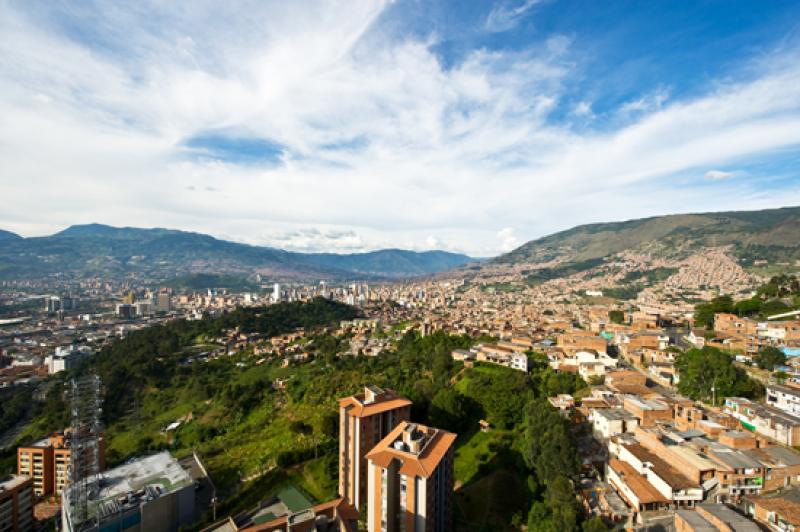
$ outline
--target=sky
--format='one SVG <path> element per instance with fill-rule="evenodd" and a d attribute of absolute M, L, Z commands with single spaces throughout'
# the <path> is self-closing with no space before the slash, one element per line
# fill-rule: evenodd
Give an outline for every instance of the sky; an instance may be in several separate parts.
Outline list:
<path fill-rule="evenodd" d="M 231 240 L 298 251 L 357 252 L 382 248 L 441 249 L 485 257 L 511 250 L 525 241 L 581 224 L 675 213 L 800 206 L 800 3 L 794 1 L 572 1 L 568 0 L 271 2 L 261 0 L 224 2 L 0 0 L 0 227 L 27 236 L 47 235 L 79 223 L 184 229 Z"/>

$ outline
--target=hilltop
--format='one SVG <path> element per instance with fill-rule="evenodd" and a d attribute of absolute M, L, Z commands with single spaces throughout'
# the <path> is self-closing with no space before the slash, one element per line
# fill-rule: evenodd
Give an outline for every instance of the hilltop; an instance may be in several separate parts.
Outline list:
<path fill-rule="evenodd" d="M 119 277 L 134 273 L 153 280 L 163 280 L 183 275 L 201 273 L 250 275 L 256 273 L 274 278 L 299 279 L 400 278 L 430 274 L 460 266 L 473 260 L 465 255 L 441 251 L 418 252 L 396 249 L 341 255 L 326 253 L 297 253 L 269 247 L 249 245 L 222 240 L 203 234 L 162 228 L 146 229 L 126 227 L 121 228 L 98 224 L 72 226 L 51 236 L 23 238 L 8 232 L 0 232 L 0 279 L 41 278 L 53 275 Z"/>
<path fill-rule="evenodd" d="M 800 206 L 766 210 L 671 215 L 616 222 L 582 225 L 528 242 L 510 252 L 478 265 L 461 268 L 456 275 L 485 284 L 522 288 L 545 285 L 554 289 L 554 293 L 596 291 L 621 299 L 638 299 L 641 304 L 675 297 L 683 299 L 709 298 L 718 292 L 745 295 L 772 275 L 797 271 L 800 260 Z"/>
<path fill-rule="evenodd" d="M 625 251 L 643 253 L 656 257 L 683 258 L 699 250 L 729 246 L 731 254 L 743 266 L 751 265 L 757 260 L 776 261 L 796 260 L 800 258 L 800 206 L 778 209 L 661 216 L 618 222 L 583 225 L 529 242 L 508 253 L 495 258 L 492 262 L 502 264 L 559 262 L 570 263 L 600 259 Z"/>

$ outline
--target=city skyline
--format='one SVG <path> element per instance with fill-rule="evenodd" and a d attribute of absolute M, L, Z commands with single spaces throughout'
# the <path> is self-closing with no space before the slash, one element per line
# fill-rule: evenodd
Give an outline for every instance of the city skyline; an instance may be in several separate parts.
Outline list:
<path fill-rule="evenodd" d="M 110 4 L 73 6 L 34 2 L 8 2 L 1 5 L 0 111 L 6 119 L 0 129 L 0 193 L 7 199 L 0 226 L 26 236 L 50 234 L 72 224 L 96 222 L 119 226 L 165 227 L 207 233 L 225 239 L 298 251 L 355 252 L 382 248 L 441 249 L 491 257 L 539 236 L 585 223 L 676 213 L 776 207 L 800 204 L 800 186 L 792 168 L 800 141 L 800 70 L 796 23 L 800 8 L 791 2 L 739 3 L 702 2 L 689 6 L 530 1 L 463 4 L 447 2 L 277 3 L 194 4 L 190 7 Z"/>

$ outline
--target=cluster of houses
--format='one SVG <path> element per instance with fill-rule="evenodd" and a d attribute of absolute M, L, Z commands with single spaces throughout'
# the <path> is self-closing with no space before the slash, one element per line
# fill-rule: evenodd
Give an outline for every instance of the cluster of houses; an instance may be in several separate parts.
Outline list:
<path fill-rule="evenodd" d="M 549 399 L 550 403 L 572 419 L 592 428 L 594 452 L 582 452 L 586 468 L 602 471 L 601 478 L 585 493 L 586 509 L 610 519 L 630 524 L 645 525 L 668 521 L 679 530 L 758 530 L 755 521 L 772 530 L 792 530 L 800 526 L 800 487 L 800 454 L 729 411 L 728 405 L 722 410 L 708 408 L 683 397 L 662 394 L 653 389 L 643 373 L 633 370 L 611 370 L 606 375 L 605 384 L 591 388 L 591 394 L 581 400 L 563 394 Z M 800 404 L 800 389 L 790 402 Z M 729 523 L 729 528 L 719 528 L 719 522 Z M 741 528 L 731 526 L 732 520 Z M 800 428 L 800 418 L 795 419 Z"/>

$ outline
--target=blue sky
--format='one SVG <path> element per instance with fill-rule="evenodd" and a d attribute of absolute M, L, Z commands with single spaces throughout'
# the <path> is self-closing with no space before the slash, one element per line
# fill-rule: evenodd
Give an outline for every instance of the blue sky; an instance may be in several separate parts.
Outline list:
<path fill-rule="evenodd" d="M 226 2 L 61 2 L 8 0 L 0 3 L 0 176 L 0 195 L 15 199 L 0 212 L 0 227 L 27 235 L 48 234 L 71 224 L 89 222 L 195 230 L 234 240 L 298 250 L 346 252 L 389 247 L 455 250 L 486 257 L 511 249 L 529 239 L 579 224 L 681 212 L 766 208 L 800 204 L 800 3 L 784 1 L 677 2 L 533 0 L 469 2 L 458 1 Z"/>

